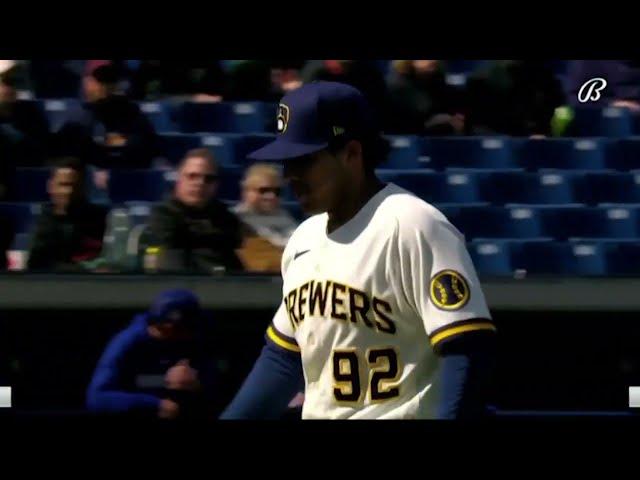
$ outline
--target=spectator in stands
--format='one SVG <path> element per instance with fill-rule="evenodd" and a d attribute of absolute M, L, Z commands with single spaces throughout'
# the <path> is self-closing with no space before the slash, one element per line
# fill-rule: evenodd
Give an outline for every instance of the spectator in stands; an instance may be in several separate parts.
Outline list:
<path fill-rule="evenodd" d="M 29 71 L 33 93 L 36 98 L 76 98 L 80 93 L 82 74 L 85 62 L 82 60 L 51 60 L 35 59 L 29 61 Z"/>
<path fill-rule="evenodd" d="M 282 181 L 280 173 L 273 165 L 265 164 L 255 164 L 246 171 L 242 184 L 242 202 L 232 209 L 246 227 L 246 232 L 243 246 L 239 254 L 247 270 L 254 271 L 279 272 L 282 254 L 289 238 L 297 227 L 297 223 L 289 213 L 280 206 L 280 197 L 282 189 Z"/>
<path fill-rule="evenodd" d="M 111 63 L 97 62 L 90 62 L 82 84 L 85 103 L 82 109 L 72 113 L 56 136 L 57 155 L 78 155 L 88 163 L 96 166 L 103 171 L 113 168 L 149 168 L 158 153 L 158 140 L 152 124 L 140 110 L 137 104 L 119 91 L 120 69 Z M 103 172 L 95 178 L 98 188 L 106 188 L 107 175 Z"/>
<path fill-rule="evenodd" d="M 240 222 L 215 196 L 219 179 L 218 165 L 210 151 L 206 147 L 189 151 L 178 168 L 178 176 L 172 198 L 161 204 L 154 207 L 150 220 L 150 237 L 152 242 L 160 248 L 159 270 L 196 271 L 206 273 L 241 270 L 242 266 L 235 252 L 242 240 Z"/>
<path fill-rule="evenodd" d="M 10 153 L 0 161 L 14 168 L 22 166 L 40 166 L 44 163 L 48 153 L 49 132 L 48 123 L 43 111 L 34 102 L 18 98 L 18 91 L 25 74 L 24 65 L 12 60 L 0 60 L 0 133 L 1 141 L 10 146 Z"/>
<path fill-rule="evenodd" d="M 188 60 L 176 61 L 142 60 L 134 71 L 130 71 L 131 81 L 131 97 L 140 100 L 157 100 L 167 97 L 178 97 L 184 100 L 212 102 L 222 101 L 227 87 L 226 75 L 219 62 L 215 61 L 198 61 Z"/>
<path fill-rule="evenodd" d="M 162 74 L 164 73 L 162 68 L 164 63 L 158 60 L 141 60 L 135 69 L 129 71 L 129 75 L 131 80 L 130 93 L 131 98 L 141 101 L 143 100 L 150 101 L 160 100 L 164 93 Z"/>
<path fill-rule="evenodd" d="M 357 88 L 366 96 L 380 118 L 386 118 L 385 112 L 387 100 L 387 92 L 386 85 L 383 74 L 373 62 L 360 60 L 326 60 L 322 61 L 309 61 L 301 73 L 305 84 L 315 80 L 321 80 L 339 82 L 349 84 Z"/>
<path fill-rule="evenodd" d="M 466 94 L 467 112 L 466 116 L 467 134 L 482 135 L 503 134 L 517 136 L 549 136 L 551 129 L 550 122 L 556 108 L 564 104 L 564 95 L 561 84 L 552 71 L 543 61 L 530 61 L 510 60 L 492 62 L 488 67 L 469 75 L 466 86 Z"/>
<path fill-rule="evenodd" d="M 232 63 L 229 69 L 228 93 L 227 98 L 231 101 L 268 101 L 276 102 L 279 98 L 273 87 L 271 62 L 267 60 L 240 60 Z"/>
<path fill-rule="evenodd" d="M 636 60 L 577 60 L 569 63 L 567 75 L 567 92 L 569 96 L 569 102 L 573 105 L 578 105 L 578 93 L 583 84 L 593 78 L 604 78 L 607 82 L 607 87 L 600 92 L 601 96 L 598 105 L 608 105 L 628 108 L 633 112 L 640 112 L 640 61 Z"/>
<path fill-rule="evenodd" d="M 303 83 L 301 73 L 301 71 L 304 66 L 304 62 L 289 60 L 274 60 L 272 62 L 271 77 L 274 90 L 280 97 L 290 91 L 300 87 Z"/>
<path fill-rule="evenodd" d="M 7 253 L 10 248 L 13 241 L 14 235 L 14 227 L 11 219 L 7 217 L 0 214 L 0 271 L 6 270 L 8 266 L 8 260 Z"/>
<path fill-rule="evenodd" d="M 228 74 L 229 77 L 227 99 L 234 101 L 254 101 L 277 102 L 283 94 L 302 85 L 301 71 L 305 62 L 293 60 L 242 60 L 231 63 Z"/>
<path fill-rule="evenodd" d="M 200 102 L 218 102 L 223 100 L 227 85 L 227 79 L 224 71 L 218 62 L 207 62 L 203 63 L 192 64 L 189 70 L 189 89 L 187 92 L 191 101 Z"/>
<path fill-rule="evenodd" d="M 85 167 L 77 158 L 69 157 L 60 160 L 53 169 L 47 187 L 51 202 L 43 205 L 41 213 L 32 236 L 27 267 L 31 270 L 78 271 L 91 270 L 90 261 L 98 257 L 102 249 L 107 211 L 102 207 L 89 203 L 85 193 Z"/>
<path fill-rule="evenodd" d="M 443 65 L 439 60 L 395 60 L 393 64 L 393 69 L 388 82 L 389 92 L 389 108 L 387 116 L 385 131 L 389 133 L 402 134 L 426 134 L 439 135 L 462 134 L 464 130 L 464 122 L 463 109 L 460 103 L 460 94 L 455 87 L 451 86 L 446 83 Z"/>
<path fill-rule="evenodd" d="M 157 296 L 148 312 L 136 315 L 130 325 L 111 340 L 99 361 L 87 391 L 87 408 L 93 412 L 155 417 L 166 419 L 200 419 L 213 418 L 216 408 L 214 390 L 217 377 L 215 357 L 205 339 L 205 315 L 196 296 L 188 290 L 168 290 Z"/>

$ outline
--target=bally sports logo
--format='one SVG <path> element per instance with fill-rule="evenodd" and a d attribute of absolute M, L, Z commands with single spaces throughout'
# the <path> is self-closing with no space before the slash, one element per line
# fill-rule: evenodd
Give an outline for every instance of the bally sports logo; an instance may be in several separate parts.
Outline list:
<path fill-rule="evenodd" d="M 578 100 L 581 104 L 590 101 L 594 102 L 599 100 L 601 96 L 601 92 L 606 88 L 607 84 L 606 80 L 598 77 L 589 80 L 583 84 L 578 93 Z"/>

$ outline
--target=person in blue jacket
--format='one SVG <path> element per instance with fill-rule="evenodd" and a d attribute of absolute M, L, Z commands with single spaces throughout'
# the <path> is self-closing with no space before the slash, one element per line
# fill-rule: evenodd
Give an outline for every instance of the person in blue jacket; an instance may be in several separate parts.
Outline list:
<path fill-rule="evenodd" d="M 205 316 L 196 296 L 188 290 L 169 290 L 159 294 L 148 311 L 135 316 L 131 324 L 116 335 L 107 346 L 98 363 L 87 391 L 86 401 L 88 410 L 99 413 L 128 414 L 134 416 L 157 417 L 165 419 L 211 418 L 211 409 L 215 407 L 215 392 L 216 370 L 213 356 L 209 354 L 204 334 Z"/>

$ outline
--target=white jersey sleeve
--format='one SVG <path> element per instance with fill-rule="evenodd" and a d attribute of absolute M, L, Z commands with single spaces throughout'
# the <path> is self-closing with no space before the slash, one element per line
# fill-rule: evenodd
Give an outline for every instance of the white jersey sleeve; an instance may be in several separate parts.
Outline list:
<path fill-rule="evenodd" d="M 283 291 L 283 295 L 278 309 L 275 314 L 271 323 L 267 330 L 266 335 L 267 340 L 276 345 L 289 351 L 300 353 L 300 349 L 294 336 L 294 331 L 287 312 L 286 298 Z M 291 259 L 291 253 L 293 250 L 292 244 L 295 237 L 292 235 L 288 242 L 283 253 L 281 263 L 281 271 L 283 282 L 285 278 L 288 265 Z"/>
<path fill-rule="evenodd" d="M 401 287 L 407 300 L 422 320 L 431 343 L 435 350 L 446 340 L 466 332 L 482 330 L 495 330 L 474 266 L 465 245 L 464 236 L 438 211 L 430 206 L 425 206 L 407 215 L 403 215 L 398 224 L 398 242 L 400 265 Z"/>

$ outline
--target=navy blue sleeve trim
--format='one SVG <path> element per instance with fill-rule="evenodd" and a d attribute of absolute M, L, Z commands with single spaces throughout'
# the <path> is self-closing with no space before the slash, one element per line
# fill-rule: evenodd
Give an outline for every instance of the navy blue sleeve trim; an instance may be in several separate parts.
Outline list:
<path fill-rule="evenodd" d="M 222 414 L 220 419 L 268 419 L 281 417 L 286 410 L 290 401 L 304 386 L 304 381 L 300 356 L 294 353 L 267 342 L 252 369 L 236 396 Z"/>

